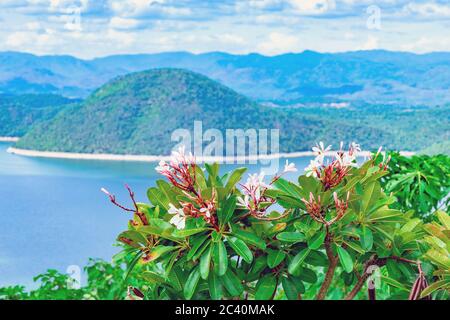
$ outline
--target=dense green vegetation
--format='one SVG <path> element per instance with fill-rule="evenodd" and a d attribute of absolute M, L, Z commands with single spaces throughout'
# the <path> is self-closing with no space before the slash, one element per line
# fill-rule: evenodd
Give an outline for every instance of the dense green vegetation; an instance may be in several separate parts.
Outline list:
<path fill-rule="evenodd" d="M 173 185 L 162 180 L 148 190 L 150 204 L 134 203 L 134 195 L 130 192 L 133 207 L 129 210 L 134 213 L 127 230 L 117 236 L 125 250 L 116 256 L 112 264 L 92 259 L 86 269 L 88 281 L 81 289 L 71 289 L 71 281 L 67 276 L 52 270 L 35 278 L 41 285 L 35 290 L 27 291 L 21 286 L 0 288 L 0 299 L 140 299 L 141 292 L 145 299 L 225 298 L 288 299 L 337 299 L 346 298 L 367 299 L 368 295 L 376 294 L 377 299 L 416 299 L 430 296 L 435 299 L 448 299 L 450 287 L 449 235 L 450 223 L 448 212 L 449 158 L 445 156 L 408 158 L 392 153 L 390 162 L 379 154 L 358 168 L 353 168 L 350 161 L 343 168 L 338 162 L 318 168 L 316 177 L 299 176 L 298 182 L 287 182 L 277 174 L 269 183 L 273 188 L 267 189 L 259 177 L 250 178 L 240 192 L 235 186 L 246 170 L 242 169 L 220 176 L 217 165 L 207 165 L 204 172 L 188 161 L 184 177 Z M 185 222 L 181 226 L 181 212 L 168 203 L 192 210 L 204 205 L 211 215 L 185 216 Z M 379 266 L 375 290 L 368 290 L 366 270 L 369 265 Z M 328 166 L 345 171 L 341 180 L 326 173 Z M 269 209 L 274 200 L 283 207 L 284 212 Z M 422 179 L 409 179 L 410 173 L 421 171 Z M 422 199 L 428 188 L 435 189 L 431 198 Z M 193 183 L 197 186 L 195 194 L 185 182 Z M 163 164 L 158 169 L 162 173 L 171 168 Z M 259 189 L 259 200 L 255 202 L 255 187 Z M 117 204 L 115 197 L 109 194 L 112 202 Z M 195 172 L 196 180 L 188 180 Z M 195 201 L 201 195 L 202 202 Z M 403 191 L 410 190 L 411 196 Z"/>
<path fill-rule="evenodd" d="M 373 105 L 358 105 L 340 109 L 320 107 L 309 107 L 299 108 L 298 111 L 306 116 L 310 116 L 316 119 L 334 119 L 338 123 L 342 123 L 342 130 L 352 130 L 347 124 L 351 124 L 382 131 L 384 136 L 388 136 L 388 140 L 379 140 L 377 136 L 368 137 L 371 142 L 369 145 L 372 147 L 374 142 L 378 140 L 380 144 L 392 150 L 415 151 L 431 154 L 437 154 L 441 153 L 450 155 L 450 105 L 430 108 L 428 107 L 400 108 L 383 105 L 379 106 Z M 355 132 L 353 137 L 358 137 Z"/>
<path fill-rule="evenodd" d="M 157 69 L 120 77 L 100 88 L 82 103 L 74 105 L 60 113 L 52 120 L 34 126 L 17 145 L 19 148 L 52 151 L 95 153 L 140 154 L 168 154 L 175 144 L 171 139 L 172 132 L 180 127 L 192 131 L 195 119 L 203 121 L 203 132 L 210 128 L 218 129 L 224 134 L 226 129 L 280 129 L 280 151 L 287 152 L 308 150 L 315 141 L 350 141 L 356 136 L 365 148 L 376 149 L 380 144 L 391 149 L 417 151 L 429 146 L 431 142 L 446 141 L 449 136 L 448 108 L 420 109 L 410 111 L 402 110 L 395 111 L 388 107 L 370 108 L 358 107 L 346 109 L 267 106 L 257 104 L 226 87 L 203 76 L 188 71 L 173 69 Z M 440 130 L 433 130 L 434 126 L 438 126 Z"/>
<path fill-rule="evenodd" d="M 450 211 L 450 157 L 443 155 L 431 156 L 419 156 L 405 157 L 392 152 L 389 168 L 389 175 L 382 177 L 382 185 L 386 193 L 392 193 L 396 196 L 397 200 L 395 207 L 407 212 L 412 210 L 418 216 L 425 220 L 430 220 L 434 213 L 438 210 L 446 210 L 448 215 Z"/>
<path fill-rule="evenodd" d="M 15 137 L 21 137 L 27 132 L 32 125 L 52 118 L 60 111 L 69 104 L 75 101 L 57 95 L 41 94 L 37 95 L 31 94 L 25 95 L 0 95 L 0 136 Z"/>

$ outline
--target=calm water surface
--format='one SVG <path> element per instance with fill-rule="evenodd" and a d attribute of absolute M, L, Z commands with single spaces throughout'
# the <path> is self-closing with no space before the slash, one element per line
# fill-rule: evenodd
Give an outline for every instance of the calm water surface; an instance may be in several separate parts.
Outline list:
<path fill-rule="evenodd" d="M 126 182 L 134 189 L 138 201 L 147 202 L 145 190 L 159 178 L 154 169 L 155 163 L 140 163 L 32 158 L 7 154 L 8 143 L 0 143 L 0 286 L 18 284 L 33 287 L 32 277 L 50 268 L 65 272 L 68 266 L 75 265 L 84 266 L 90 257 L 101 258 L 110 261 L 113 254 L 119 251 L 114 245 L 116 235 L 126 227 L 129 216 L 109 203 L 108 199 L 99 191 L 102 186 L 116 194 L 120 201 L 128 204 L 128 196 L 123 186 Z M 290 159 L 300 168 L 306 167 L 309 162 L 308 158 Z M 258 172 L 260 167 L 251 164 L 249 172 Z M 237 166 L 223 166 L 223 171 Z M 280 160 L 280 166 L 284 165 L 284 160 Z M 286 178 L 295 178 L 295 174 Z"/>

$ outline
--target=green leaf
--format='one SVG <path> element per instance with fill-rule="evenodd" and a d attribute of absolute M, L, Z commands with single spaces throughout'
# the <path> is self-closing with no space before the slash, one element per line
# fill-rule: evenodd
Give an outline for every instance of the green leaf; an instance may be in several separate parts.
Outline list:
<path fill-rule="evenodd" d="M 238 297 L 243 292 L 244 288 L 239 278 L 234 274 L 230 268 L 228 268 L 226 273 L 221 277 L 220 278 L 224 286 L 230 295 L 234 297 Z"/>
<path fill-rule="evenodd" d="M 373 235 L 371 230 L 366 226 L 362 226 L 360 241 L 361 245 L 364 250 L 369 251 L 372 249 L 373 243 Z"/>
<path fill-rule="evenodd" d="M 142 277 L 147 281 L 151 283 L 157 284 L 161 284 L 166 282 L 167 279 L 161 275 L 151 271 L 146 271 L 142 273 Z"/>
<path fill-rule="evenodd" d="M 450 289 L 450 283 L 448 279 L 443 279 L 445 280 L 440 280 L 433 283 L 423 290 L 420 297 L 423 298 L 429 295 L 435 291 L 443 289 Z"/>
<path fill-rule="evenodd" d="M 301 267 L 297 272 L 299 273 L 298 278 L 303 281 L 309 283 L 313 284 L 317 282 L 317 276 L 315 272 L 311 269 L 305 267 Z"/>
<path fill-rule="evenodd" d="M 194 229 L 189 229 L 177 230 L 172 233 L 177 237 L 187 237 L 207 230 L 207 228 L 192 228 Z"/>
<path fill-rule="evenodd" d="M 211 272 L 209 275 L 208 283 L 211 299 L 216 300 L 220 300 L 222 297 L 222 286 L 217 275 L 215 273 Z"/>
<path fill-rule="evenodd" d="M 381 189 L 379 183 L 375 181 L 365 186 L 361 201 L 362 201 L 361 206 L 361 212 L 365 213 L 369 211 L 370 205 L 372 205 L 377 200 L 381 191 L 380 192 Z"/>
<path fill-rule="evenodd" d="M 251 251 L 245 243 L 245 242 L 239 239 L 235 238 L 227 238 L 228 242 L 231 247 L 238 255 L 242 257 L 244 261 L 250 264 L 253 260 L 253 255 Z"/>
<path fill-rule="evenodd" d="M 220 240 L 220 241 L 214 244 L 213 258 L 214 266 L 214 270 L 217 275 L 220 276 L 224 275 L 226 273 L 228 266 L 228 260 L 226 248 L 222 240 Z"/>
<path fill-rule="evenodd" d="M 150 252 L 146 255 L 146 259 L 145 260 L 146 262 L 150 262 L 155 260 L 162 256 L 164 254 L 177 249 L 179 248 L 172 246 L 168 246 L 158 245 L 160 246 L 153 247 Z"/>
<path fill-rule="evenodd" d="M 280 250 L 277 250 L 267 249 L 268 254 L 267 261 L 267 265 L 272 269 L 276 267 L 285 259 L 286 255 L 286 253 Z"/>
<path fill-rule="evenodd" d="M 318 232 L 309 240 L 308 241 L 308 246 L 311 250 L 315 250 L 319 249 L 324 242 L 326 234 L 327 233 L 323 230 Z"/>
<path fill-rule="evenodd" d="M 409 291 L 404 285 L 397 281 L 389 277 L 381 275 L 380 279 L 384 282 L 389 285 L 397 288 L 407 292 Z"/>
<path fill-rule="evenodd" d="M 342 266 L 347 273 L 350 273 L 353 269 L 353 262 L 352 258 L 348 252 L 343 248 L 339 246 L 337 246 L 337 252 Z"/>
<path fill-rule="evenodd" d="M 282 178 L 280 178 L 275 181 L 273 185 L 278 189 L 281 190 L 291 196 L 295 198 L 301 197 L 302 196 L 301 189 L 297 186 L 291 182 L 288 181 Z"/>
<path fill-rule="evenodd" d="M 201 278 L 205 280 L 209 278 L 208 277 L 210 269 L 210 264 L 212 252 L 212 246 L 213 248 L 212 244 L 207 250 L 206 248 L 206 252 L 201 256 L 199 265 Z"/>
<path fill-rule="evenodd" d="M 445 228 L 446 229 L 450 229 L 450 218 L 449 214 L 443 211 L 439 210 L 438 210 L 436 214 L 437 214 L 439 220 Z"/>
<path fill-rule="evenodd" d="M 293 258 L 288 267 L 288 271 L 290 274 L 294 274 L 301 266 L 301 265 L 304 261 L 310 252 L 310 250 L 311 249 L 307 248 L 301 251 Z"/>
<path fill-rule="evenodd" d="M 191 272 L 187 280 L 186 281 L 184 289 L 184 296 L 187 300 L 191 299 L 195 291 L 197 286 L 200 279 L 200 272 L 198 266 L 191 271 Z"/>
<path fill-rule="evenodd" d="M 275 276 L 269 274 L 261 278 L 258 282 L 256 286 L 255 300 L 270 300 L 272 296 L 273 296 L 277 286 L 277 281 Z"/>
<path fill-rule="evenodd" d="M 243 175 L 247 170 L 247 168 L 237 168 L 239 169 L 235 169 L 231 174 L 225 186 L 225 192 L 228 193 L 229 193 L 241 179 Z"/>
<path fill-rule="evenodd" d="M 233 215 L 236 207 L 236 197 L 237 196 L 233 195 L 227 199 L 222 202 L 222 207 L 220 207 L 217 213 L 217 215 L 219 219 L 220 225 L 222 226 L 229 222 Z"/>
<path fill-rule="evenodd" d="M 254 234 L 240 229 L 238 227 L 234 227 L 232 231 L 232 234 L 238 238 L 249 244 L 257 247 L 263 250 L 267 249 L 266 248 L 266 243 L 260 238 Z"/>
<path fill-rule="evenodd" d="M 164 193 L 157 188 L 156 187 L 152 187 L 148 189 L 147 194 L 148 197 L 151 203 L 155 206 L 159 206 L 167 211 L 169 207 L 169 200 Z"/>
<path fill-rule="evenodd" d="M 195 237 L 196 238 L 192 237 L 190 238 L 191 244 L 191 248 L 186 256 L 187 260 L 191 260 L 193 257 L 197 252 L 203 243 L 205 242 L 208 237 L 206 234 L 205 236 Z"/>
<path fill-rule="evenodd" d="M 299 293 L 295 285 L 291 280 L 286 277 L 282 277 L 282 286 L 285 294 L 288 300 L 297 300 L 299 297 Z"/>
<path fill-rule="evenodd" d="M 305 240 L 305 236 L 303 234 L 296 232 L 281 232 L 276 236 L 278 240 L 285 242 L 292 242 L 292 243 L 304 241 Z"/>

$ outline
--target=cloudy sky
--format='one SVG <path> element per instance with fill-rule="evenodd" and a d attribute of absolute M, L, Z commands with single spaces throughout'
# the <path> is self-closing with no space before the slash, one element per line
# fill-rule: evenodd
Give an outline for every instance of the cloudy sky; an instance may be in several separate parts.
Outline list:
<path fill-rule="evenodd" d="M 272 55 L 288 52 L 299 52 L 307 49 L 326 52 L 372 49 L 386 49 L 422 53 L 434 51 L 450 51 L 450 1 L 445 0 L 238 0 L 15 0 L 0 0 L 0 51 L 21 51 L 39 54 L 68 54 L 86 58 L 124 53 L 150 53 L 166 51 L 188 51 L 196 53 L 212 51 L 222 51 L 240 54 L 255 52 Z"/>

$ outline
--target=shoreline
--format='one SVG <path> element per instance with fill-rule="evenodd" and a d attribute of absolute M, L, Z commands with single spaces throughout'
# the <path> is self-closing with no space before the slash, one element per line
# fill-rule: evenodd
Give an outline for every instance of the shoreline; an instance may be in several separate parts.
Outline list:
<path fill-rule="evenodd" d="M 4 137 L 0 136 L 0 142 L 17 142 L 19 141 L 19 137 Z"/>
<path fill-rule="evenodd" d="M 17 155 L 30 157 L 51 158 L 63 159 L 82 160 L 120 161 L 141 162 L 158 162 L 162 160 L 169 161 L 172 156 L 156 155 L 131 155 L 109 154 L 97 154 L 79 153 L 59 152 L 41 151 L 21 149 L 11 147 L 6 150 L 9 153 Z M 299 151 L 301 152 L 281 153 L 266 155 L 236 156 L 229 157 L 225 156 L 214 156 L 196 157 L 197 162 L 210 162 L 231 163 L 251 161 L 270 160 L 289 158 L 314 157 L 316 155 L 311 151 Z M 362 151 L 358 154 L 362 157 L 367 157 L 372 153 L 369 151 Z M 406 156 L 410 156 L 416 154 L 413 152 L 404 151 L 399 153 Z M 325 156 L 331 156 L 335 154 L 332 152 L 327 152 Z"/>

